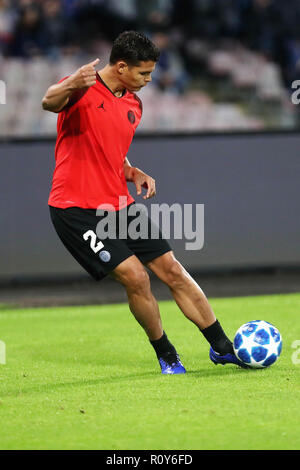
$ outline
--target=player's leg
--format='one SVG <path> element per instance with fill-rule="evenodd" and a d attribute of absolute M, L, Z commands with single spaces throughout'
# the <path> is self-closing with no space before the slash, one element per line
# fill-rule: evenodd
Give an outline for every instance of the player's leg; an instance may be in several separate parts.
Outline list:
<path fill-rule="evenodd" d="M 202 330 L 212 325 L 216 320 L 215 315 L 205 295 L 200 287 L 175 257 L 172 251 L 171 251 L 147 263 L 147 267 L 170 288 L 171 293 L 179 307 L 188 319 L 190 320 Z"/>
<path fill-rule="evenodd" d="M 155 259 L 147 264 L 147 267 L 152 271 L 169 287 L 173 297 L 179 307 L 188 319 L 190 320 L 202 330 L 213 324 L 216 320 L 215 315 L 204 293 L 196 282 L 175 257 L 172 251 L 171 251 Z"/>
<path fill-rule="evenodd" d="M 146 266 L 160 279 L 169 287 L 174 299 L 184 315 L 198 327 L 206 339 L 210 344 L 214 352 L 222 356 L 230 355 L 230 362 L 238 363 L 234 359 L 232 343 L 224 332 L 211 307 L 205 295 L 200 287 L 175 257 L 172 251 L 171 251 L 147 263 Z"/>
<path fill-rule="evenodd" d="M 184 373 L 185 370 L 181 363 L 175 348 L 169 341 L 165 332 L 163 331 L 161 318 L 158 304 L 151 291 L 150 280 L 147 272 L 142 264 L 136 256 L 130 256 L 117 266 L 110 274 L 113 278 L 125 287 L 128 299 L 130 309 L 136 319 L 145 331 L 155 351 L 163 373 L 165 374 Z"/>
<path fill-rule="evenodd" d="M 147 272 L 139 260 L 134 256 L 130 256 L 116 267 L 110 274 L 113 278 L 124 286 L 127 294 L 130 309 L 137 321 L 144 329 L 150 341 L 157 340 L 162 336 L 163 332 L 161 319 L 158 304 L 151 291 L 150 280 Z"/>

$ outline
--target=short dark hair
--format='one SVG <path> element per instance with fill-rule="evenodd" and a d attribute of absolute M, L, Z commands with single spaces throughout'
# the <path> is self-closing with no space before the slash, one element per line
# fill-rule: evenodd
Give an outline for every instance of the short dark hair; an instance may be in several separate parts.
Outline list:
<path fill-rule="evenodd" d="M 118 36 L 113 43 L 109 61 L 111 65 L 115 64 L 118 60 L 123 60 L 127 63 L 132 66 L 138 66 L 141 61 L 150 61 L 157 62 L 159 57 L 160 53 L 157 47 L 145 36 L 141 33 L 134 31 L 125 31 Z"/>

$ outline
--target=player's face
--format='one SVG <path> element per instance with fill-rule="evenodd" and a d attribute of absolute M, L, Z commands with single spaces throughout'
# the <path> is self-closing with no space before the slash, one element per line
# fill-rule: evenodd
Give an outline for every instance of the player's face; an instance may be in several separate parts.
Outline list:
<path fill-rule="evenodd" d="M 152 61 L 141 61 L 138 66 L 130 66 L 126 64 L 125 68 L 123 70 L 121 77 L 122 82 L 127 89 L 132 92 L 136 92 L 140 90 L 150 82 L 151 82 L 151 73 L 154 71 L 156 63 Z"/>

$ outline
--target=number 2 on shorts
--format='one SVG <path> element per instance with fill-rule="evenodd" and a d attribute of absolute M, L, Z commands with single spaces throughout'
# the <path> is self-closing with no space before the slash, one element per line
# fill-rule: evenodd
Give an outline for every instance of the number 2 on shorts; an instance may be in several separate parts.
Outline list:
<path fill-rule="evenodd" d="M 94 231 L 90 230 L 89 230 L 83 234 L 83 237 L 86 242 L 90 237 L 90 246 L 94 253 L 98 253 L 104 246 L 104 245 L 100 240 L 97 244 L 97 236 Z"/>

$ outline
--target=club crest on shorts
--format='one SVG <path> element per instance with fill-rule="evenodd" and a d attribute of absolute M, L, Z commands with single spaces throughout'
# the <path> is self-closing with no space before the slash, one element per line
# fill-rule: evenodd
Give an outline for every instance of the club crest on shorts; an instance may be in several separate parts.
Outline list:
<path fill-rule="evenodd" d="M 99 253 L 99 258 L 100 256 L 101 261 L 105 262 L 109 262 L 111 258 L 111 254 L 108 251 L 104 250 Z"/>

